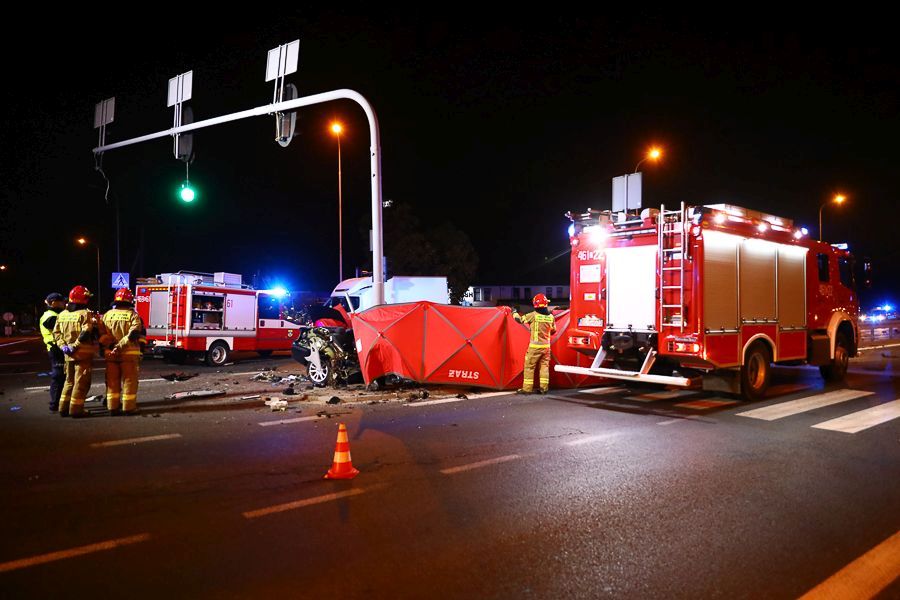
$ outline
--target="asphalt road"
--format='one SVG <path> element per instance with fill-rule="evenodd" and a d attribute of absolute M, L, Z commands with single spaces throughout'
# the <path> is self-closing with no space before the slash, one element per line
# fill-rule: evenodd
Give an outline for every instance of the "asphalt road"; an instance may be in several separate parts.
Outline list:
<path fill-rule="evenodd" d="M 238 406 L 126 418 L 97 417 L 76 421 L 47 414 L 45 396 L 24 391 L 47 380 L 0 364 L 0 446 L 2 450 L 0 582 L 3 597 L 157 597 L 161 595 L 194 598 L 305 597 L 796 598 L 837 575 L 868 551 L 883 577 L 900 566 L 900 543 L 889 544 L 900 529 L 900 417 L 890 417 L 900 395 L 900 360 L 876 355 L 855 364 L 846 384 L 826 389 L 813 368 L 777 368 L 775 386 L 767 400 L 750 404 L 702 393 L 668 394 L 647 387 L 555 392 L 548 396 L 485 395 L 407 403 L 341 405 L 276 414 Z M 348 424 L 354 466 L 362 473 L 352 481 L 323 481 L 331 462 L 339 421 Z M 0 340 L 0 362 L 30 362 L 28 353 L 8 356 L 13 347 Z M 900 581 L 894 579 L 877 597 L 900 598 Z M 851 584 L 865 598 L 870 585 L 864 577 Z"/>

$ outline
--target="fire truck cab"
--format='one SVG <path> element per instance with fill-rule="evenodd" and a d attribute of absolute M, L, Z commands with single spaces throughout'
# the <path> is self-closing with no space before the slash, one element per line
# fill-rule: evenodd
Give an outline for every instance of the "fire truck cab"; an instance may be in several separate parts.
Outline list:
<path fill-rule="evenodd" d="M 571 325 L 567 332 L 568 346 L 593 357 L 590 368 L 556 364 L 557 371 L 627 380 L 738 393 L 748 400 L 762 398 L 769 384 L 772 363 L 817 365 L 826 381 L 843 380 L 850 356 L 856 356 L 858 344 L 858 300 L 853 273 L 853 258 L 843 245 L 833 245 L 809 239 L 805 229 L 795 227 L 791 220 L 730 205 L 686 206 L 674 208 L 646 209 L 637 213 L 590 210 L 582 214 L 569 213 L 571 254 Z"/>
<path fill-rule="evenodd" d="M 286 320 L 284 312 L 285 290 L 256 290 L 241 282 L 241 275 L 227 273 L 203 273 L 180 271 L 176 273 L 166 273 L 138 281 L 135 297 L 137 311 L 147 327 L 148 351 L 166 355 L 180 363 L 190 354 L 203 359 L 209 366 L 220 366 L 228 362 L 231 351 L 252 351 L 266 357 L 276 350 L 290 351 L 292 342 L 298 337 L 299 325 Z"/>

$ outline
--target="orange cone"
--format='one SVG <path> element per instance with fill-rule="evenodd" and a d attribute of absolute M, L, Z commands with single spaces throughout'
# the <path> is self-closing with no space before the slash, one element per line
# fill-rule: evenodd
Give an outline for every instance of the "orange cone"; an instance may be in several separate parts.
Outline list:
<path fill-rule="evenodd" d="M 337 438 L 332 467 L 324 476 L 325 479 L 352 479 L 360 472 L 352 466 L 348 436 L 346 425 L 340 422 Z"/>

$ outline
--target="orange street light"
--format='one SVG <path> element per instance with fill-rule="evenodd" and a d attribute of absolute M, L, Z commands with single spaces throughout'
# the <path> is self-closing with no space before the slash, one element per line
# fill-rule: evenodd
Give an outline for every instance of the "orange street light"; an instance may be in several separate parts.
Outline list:
<path fill-rule="evenodd" d="M 7 266 L 2 264 L 0 264 L 0 271 L 4 271 L 7 270 Z"/>
<path fill-rule="evenodd" d="M 342 185 L 341 162 L 341 154 L 340 145 L 341 135 L 343 131 L 343 127 L 341 123 L 337 122 L 333 122 L 330 127 L 331 131 L 337 138 L 338 160 L 338 206 L 339 228 L 339 281 L 343 281 L 342 250 Z"/>
<path fill-rule="evenodd" d="M 824 207 L 831 203 L 834 203 L 840 205 L 846 201 L 847 197 L 842 194 L 836 194 L 832 199 L 824 203 L 820 206 L 819 215 L 819 241 L 821 242 L 823 239 L 822 229 L 823 231 L 822 222 L 822 216 Z"/>
<path fill-rule="evenodd" d="M 657 161 L 661 158 L 662 154 L 662 150 L 656 146 L 650 148 L 644 158 L 639 161 L 635 167 L 634 172 L 637 173 L 639 168 L 641 164 L 647 160 Z"/>
<path fill-rule="evenodd" d="M 97 296 L 97 309 L 102 311 L 102 306 L 100 302 L 101 286 L 100 254 L 98 244 L 90 242 L 85 237 L 80 237 L 75 240 L 81 246 L 86 246 L 90 244 L 94 245 L 96 250 L 97 280 L 97 288 L 96 292 Z"/>

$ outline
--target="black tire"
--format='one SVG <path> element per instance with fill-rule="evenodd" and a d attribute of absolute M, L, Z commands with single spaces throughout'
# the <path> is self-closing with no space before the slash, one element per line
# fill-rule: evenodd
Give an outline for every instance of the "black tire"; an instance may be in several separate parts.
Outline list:
<path fill-rule="evenodd" d="M 272 355 L 273 351 L 274 350 L 259 350 L 258 353 L 261 357 L 266 358 L 270 357 Z"/>
<path fill-rule="evenodd" d="M 317 386 L 324 386 L 331 383 L 333 371 L 331 361 L 323 355 L 320 355 L 320 359 L 321 369 L 318 369 L 313 363 L 308 361 L 307 364 L 308 375 L 311 381 Z"/>
<path fill-rule="evenodd" d="M 769 386 L 771 375 L 771 357 L 768 347 L 762 342 L 755 342 L 748 349 L 744 359 L 744 363 L 741 368 L 741 395 L 743 399 L 752 401 L 763 399 Z"/>
<path fill-rule="evenodd" d="M 210 347 L 206 353 L 205 363 L 211 367 L 223 366 L 228 360 L 230 352 L 227 344 L 222 341 L 215 341 Z"/>
<path fill-rule="evenodd" d="M 827 365 L 823 365 L 819 367 L 821 375 L 825 381 L 834 383 L 843 381 L 846 375 L 849 363 L 850 351 L 850 344 L 846 336 L 843 332 L 838 332 L 835 341 L 835 356 L 831 363 Z"/>

